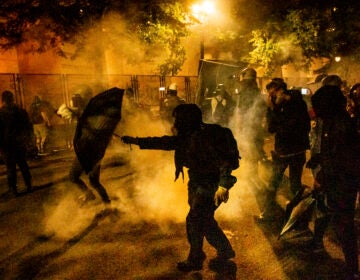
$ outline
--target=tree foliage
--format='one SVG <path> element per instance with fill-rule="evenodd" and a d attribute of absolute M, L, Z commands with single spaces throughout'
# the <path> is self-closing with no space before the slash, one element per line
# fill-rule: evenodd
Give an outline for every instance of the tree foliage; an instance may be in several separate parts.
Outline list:
<path fill-rule="evenodd" d="M 123 20 L 126 27 L 121 30 L 123 37 L 142 42 L 144 49 L 155 46 L 159 49 L 163 49 L 166 54 L 163 62 L 158 66 L 161 74 L 175 74 L 180 70 L 185 58 L 185 53 L 181 41 L 187 34 L 187 17 L 181 1 L 151 0 L 132 1 L 128 0 L 118 1 L 110 0 L 2 0 L 0 6 L 0 48 L 7 50 L 29 42 L 30 52 L 44 52 L 54 48 L 60 56 L 69 57 L 68 53 L 64 50 L 64 44 L 69 43 L 76 47 L 70 58 L 74 58 L 84 50 L 88 42 L 87 34 L 92 31 L 101 31 L 98 40 L 116 47 L 121 48 L 121 40 L 114 41 L 114 34 L 120 30 L 116 25 L 107 25 L 105 29 L 102 25 L 107 15 L 111 13 L 117 13 Z"/>
<path fill-rule="evenodd" d="M 120 49 L 123 42 L 117 38 L 124 38 L 130 41 L 139 41 L 147 58 L 159 57 L 158 70 L 161 75 L 177 74 L 185 60 L 186 55 L 182 40 L 187 37 L 192 23 L 189 8 L 192 1 L 188 0 L 121 0 L 2 0 L 0 6 L 0 49 L 9 49 L 27 42 L 31 43 L 29 51 L 42 52 L 54 49 L 60 55 L 72 58 L 80 54 L 84 49 L 95 45 L 88 42 L 89 31 L 98 34 L 97 41 L 110 48 Z M 220 5 L 230 4 L 228 18 L 232 20 L 233 25 L 219 26 L 210 30 L 216 39 L 214 44 L 217 49 L 232 53 L 235 59 L 264 66 L 270 76 L 276 66 L 291 62 L 307 67 L 313 58 L 322 57 L 347 56 L 356 61 L 360 61 L 360 5 L 357 0 L 275 0 L 233 0 L 231 1 L 217 1 Z M 107 16 L 115 14 L 124 21 L 123 27 L 106 22 Z M 63 49 L 66 42 L 76 47 L 70 55 Z M 128 60 L 136 62 L 137 57 L 134 49 Z"/>
<path fill-rule="evenodd" d="M 330 1 L 310 1 L 290 0 L 277 2 L 275 7 L 273 3 L 267 3 L 266 13 L 268 16 L 263 17 L 263 21 L 259 29 L 255 30 L 248 30 L 252 35 L 250 41 L 254 49 L 245 57 L 249 62 L 256 63 L 263 66 L 268 70 L 267 73 L 271 74 L 275 65 L 282 65 L 289 62 L 297 63 L 306 68 L 314 58 L 322 57 L 329 58 L 331 62 L 335 56 L 351 57 L 352 60 L 359 62 L 360 58 L 359 52 L 360 40 L 360 4 L 356 1 L 351 0 L 345 1 L 340 1 L 336 0 Z"/>

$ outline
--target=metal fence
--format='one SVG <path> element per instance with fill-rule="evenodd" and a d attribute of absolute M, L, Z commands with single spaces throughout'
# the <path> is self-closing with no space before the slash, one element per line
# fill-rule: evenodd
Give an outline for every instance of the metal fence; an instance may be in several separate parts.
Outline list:
<path fill-rule="evenodd" d="M 49 101 L 55 108 L 64 103 L 69 104 L 72 95 L 87 86 L 91 88 L 94 94 L 98 93 L 108 88 L 114 87 L 125 88 L 132 88 L 135 94 L 136 101 L 145 106 L 158 106 L 161 97 L 164 97 L 165 91 L 161 89 L 166 87 L 172 83 L 176 83 L 178 88 L 178 95 L 190 103 L 195 101 L 195 97 L 197 85 L 198 76 L 178 76 L 174 77 L 151 75 L 108 75 L 100 76 L 96 75 L 54 74 L 19 74 L 10 73 L 6 74 L 0 74 L 0 92 L 7 90 L 11 90 L 15 95 L 17 103 L 23 108 L 28 109 L 34 96 L 39 95 L 43 99 Z"/>
<path fill-rule="evenodd" d="M 16 103 L 28 111 L 31 103 L 35 95 L 39 95 L 44 100 L 49 102 L 55 110 L 65 103 L 69 106 L 72 95 L 82 90 L 87 87 L 91 89 L 94 95 L 109 88 L 116 87 L 127 89 L 132 88 L 137 103 L 151 111 L 155 111 L 159 106 L 161 97 L 164 97 L 166 87 L 173 83 L 177 83 L 178 95 L 183 98 L 189 103 L 195 102 L 196 96 L 198 76 L 179 76 L 173 77 L 153 75 L 105 75 L 101 76 L 97 75 L 67 74 L 23 74 L 7 73 L 5 74 L 0 74 L 0 93 L 6 90 L 12 91 L 15 95 Z M 60 117 L 53 116 L 52 121 L 54 126 L 53 133 L 53 138 L 63 138 L 62 134 L 64 122 Z"/>

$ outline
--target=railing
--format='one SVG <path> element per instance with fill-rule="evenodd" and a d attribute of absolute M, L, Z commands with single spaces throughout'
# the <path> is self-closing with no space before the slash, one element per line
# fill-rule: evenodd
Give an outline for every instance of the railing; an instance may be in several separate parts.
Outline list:
<path fill-rule="evenodd" d="M 116 87 L 127 89 L 131 88 L 134 93 L 135 101 L 142 107 L 151 111 L 157 111 L 160 104 L 160 100 L 164 95 L 165 91 L 160 90 L 161 87 L 165 88 L 172 83 L 177 83 L 178 95 L 184 99 L 189 103 L 195 102 L 198 77 L 194 76 L 189 77 L 185 76 L 171 76 L 143 75 L 104 75 L 100 76 L 96 75 L 66 74 L 23 74 L 8 73 L 4 74 L 0 74 L 0 93 L 7 89 L 14 92 L 16 103 L 28 111 L 35 95 L 39 95 L 44 100 L 49 102 L 55 111 L 62 104 L 70 105 L 70 101 L 73 94 L 80 93 L 86 88 L 90 88 L 94 95 L 109 88 Z M 52 147 L 65 147 L 69 144 L 65 134 L 68 125 L 62 118 L 57 116 L 54 111 L 52 119 L 52 129 L 49 141 Z"/>
<path fill-rule="evenodd" d="M 197 76 L 171 76 L 143 75 L 104 75 L 100 76 L 96 75 L 54 74 L 22 74 L 8 73 L 6 74 L 0 74 L 0 91 L 11 90 L 15 95 L 17 104 L 26 109 L 28 109 L 34 96 L 39 94 L 42 99 L 49 101 L 55 107 L 59 107 L 62 103 L 69 104 L 72 95 L 80 91 L 86 87 L 90 87 L 95 94 L 111 87 L 128 88 L 132 88 L 135 95 L 136 102 L 145 106 L 158 106 L 160 100 L 163 96 L 164 92 L 160 90 L 161 87 L 165 88 L 172 83 L 176 83 L 178 88 L 178 95 L 183 98 L 188 102 L 195 102 L 195 98 L 198 78 Z"/>

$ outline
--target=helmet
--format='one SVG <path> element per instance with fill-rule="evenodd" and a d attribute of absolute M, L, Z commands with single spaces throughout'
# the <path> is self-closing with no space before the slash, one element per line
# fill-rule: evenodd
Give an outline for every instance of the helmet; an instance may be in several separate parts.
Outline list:
<path fill-rule="evenodd" d="M 243 72 L 243 79 L 256 79 L 257 76 L 257 72 L 252 68 L 246 68 Z"/>
<path fill-rule="evenodd" d="M 175 83 L 171 83 L 173 84 L 170 84 L 167 90 L 167 94 L 172 95 L 177 95 L 177 84 Z"/>
<path fill-rule="evenodd" d="M 322 85 L 329 85 L 341 87 L 342 83 L 342 82 L 341 78 L 337 75 L 329 75 L 322 80 Z"/>

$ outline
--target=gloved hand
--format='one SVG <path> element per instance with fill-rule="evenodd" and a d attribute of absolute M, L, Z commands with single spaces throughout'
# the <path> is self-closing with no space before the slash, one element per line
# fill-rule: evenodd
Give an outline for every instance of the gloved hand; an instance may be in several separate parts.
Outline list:
<path fill-rule="evenodd" d="M 122 139 L 123 143 L 128 144 L 133 144 L 138 145 L 138 139 L 137 137 L 123 136 L 122 138 L 121 136 L 121 141 Z"/>
<path fill-rule="evenodd" d="M 219 206 L 221 202 L 227 203 L 226 202 L 228 201 L 229 197 L 229 193 L 228 189 L 225 188 L 221 186 L 219 186 L 214 196 L 214 198 L 215 206 Z"/>

